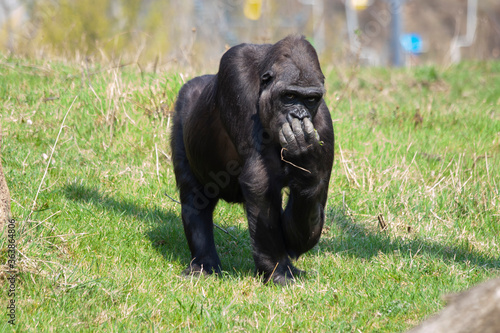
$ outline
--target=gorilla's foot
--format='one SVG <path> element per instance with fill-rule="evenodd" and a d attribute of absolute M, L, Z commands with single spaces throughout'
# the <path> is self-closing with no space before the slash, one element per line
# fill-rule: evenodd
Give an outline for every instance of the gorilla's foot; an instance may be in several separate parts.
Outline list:
<path fill-rule="evenodd" d="M 269 273 L 263 273 L 264 281 L 266 284 L 271 282 L 277 285 L 284 286 L 294 284 L 298 278 L 306 276 L 306 271 L 300 270 L 290 263 L 286 265 L 279 265 L 275 267 L 275 270 Z"/>
<path fill-rule="evenodd" d="M 188 267 L 182 272 L 183 275 L 188 276 L 194 275 L 196 276 L 201 275 L 206 276 L 214 274 L 220 274 L 221 272 L 220 264 L 212 264 L 197 262 L 194 260 L 192 260 Z"/>

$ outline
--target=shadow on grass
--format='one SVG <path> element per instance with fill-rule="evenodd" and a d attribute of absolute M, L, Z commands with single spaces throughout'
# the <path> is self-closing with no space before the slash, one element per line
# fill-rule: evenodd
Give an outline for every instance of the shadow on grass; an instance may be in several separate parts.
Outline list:
<path fill-rule="evenodd" d="M 328 222 L 331 227 L 336 227 L 340 230 L 338 236 L 334 230 L 332 238 L 323 237 L 321 241 L 322 249 L 335 253 L 345 253 L 349 256 L 355 256 L 360 258 L 369 259 L 376 256 L 381 252 L 389 255 L 397 251 L 403 256 L 408 256 L 417 254 L 422 255 L 422 254 L 442 260 L 446 262 L 469 263 L 472 265 L 488 268 L 500 269 L 500 257 L 496 258 L 471 249 L 471 245 L 466 239 L 457 245 L 442 244 L 436 241 L 415 237 L 409 234 L 407 238 L 391 236 L 382 231 L 374 231 L 354 221 L 348 216 L 345 215 L 340 208 L 333 208 L 327 214 Z"/>
<path fill-rule="evenodd" d="M 495 258 L 467 249 L 468 243 L 457 246 L 450 246 L 427 240 L 413 237 L 405 238 L 391 237 L 385 233 L 370 230 L 363 225 L 353 222 L 349 216 L 344 215 L 340 209 L 332 209 L 327 212 L 327 226 L 338 228 L 338 231 L 332 231 L 333 237 L 322 237 L 320 243 L 322 250 L 337 253 L 345 253 L 349 256 L 354 256 L 367 259 L 377 256 L 379 252 L 391 254 L 398 250 L 402 256 L 408 256 L 417 252 L 445 260 L 443 261 L 468 262 L 474 265 L 490 268 L 500 269 L 500 258 Z M 179 212 L 180 208 L 174 208 L 167 212 L 157 207 L 149 208 L 127 200 L 118 200 L 112 197 L 101 193 L 96 189 L 77 184 L 69 184 L 64 187 L 63 191 L 67 198 L 74 201 L 101 207 L 118 216 L 125 215 L 146 224 L 149 230 L 145 233 L 155 250 L 162 255 L 167 262 L 178 261 L 187 266 L 190 260 L 190 254 L 185 237 Z M 251 254 L 251 246 L 247 229 L 230 227 L 229 231 L 223 224 L 229 235 L 219 229 L 215 230 L 215 239 L 224 270 L 232 276 L 246 276 L 253 275 L 254 266 Z"/>
<path fill-rule="evenodd" d="M 143 206 L 128 200 L 118 200 L 101 192 L 96 188 L 73 183 L 65 186 L 63 192 L 67 198 L 73 201 L 101 207 L 118 216 L 125 216 L 145 223 L 148 227 L 146 234 L 155 250 L 163 256 L 166 261 L 178 261 L 187 266 L 191 259 L 180 216 L 180 204 L 178 209 L 173 208 L 166 212 L 156 206 L 152 208 Z M 224 268 L 230 275 L 243 275 L 252 274 L 253 266 L 250 249 L 250 243 L 247 230 L 233 228 L 223 231 L 217 228 L 215 232 L 215 238 L 216 244 L 222 244 L 217 248 Z M 171 201 L 166 196 L 164 200 Z"/>

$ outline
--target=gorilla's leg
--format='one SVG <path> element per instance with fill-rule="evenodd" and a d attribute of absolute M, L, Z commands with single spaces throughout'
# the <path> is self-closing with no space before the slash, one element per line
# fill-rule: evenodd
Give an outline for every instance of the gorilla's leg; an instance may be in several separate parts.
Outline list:
<path fill-rule="evenodd" d="M 191 115 L 196 113 L 195 104 L 204 88 L 209 82 L 212 76 L 203 76 L 191 80 L 181 88 L 176 105 L 176 113 L 174 117 L 174 125 L 172 131 L 172 139 L 171 143 L 174 168 L 177 185 L 179 189 L 182 208 L 182 222 L 192 257 L 190 265 L 184 272 L 185 274 L 198 273 L 209 274 L 214 272 L 219 273 L 221 268 L 220 260 L 216 251 L 214 239 L 212 213 L 218 201 L 218 197 L 207 197 L 203 191 L 203 187 L 192 172 L 191 166 L 188 160 L 184 141 L 185 121 Z"/>
<path fill-rule="evenodd" d="M 188 190 L 181 189 L 182 219 L 185 233 L 191 253 L 192 259 L 189 266 L 184 272 L 184 274 L 201 273 L 205 274 L 220 273 L 221 269 L 221 263 L 216 250 L 213 229 L 214 225 L 212 215 L 218 199 L 208 198 L 199 190 L 201 187 L 193 187 Z"/>
<path fill-rule="evenodd" d="M 172 145 L 175 175 L 180 194 L 180 199 L 182 208 L 182 220 L 185 233 L 192 256 L 192 260 L 189 266 L 184 272 L 184 274 L 199 273 L 209 274 L 214 272 L 219 273 L 221 268 L 220 260 L 216 251 L 214 239 L 212 214 L 219 198 L 209 197 L 204 195 L 202 186 L 195 177 L 192 171 L 187 158 L 185 148 L 183 141 L 183 130 L 179 115 L 174 121 Z"/>

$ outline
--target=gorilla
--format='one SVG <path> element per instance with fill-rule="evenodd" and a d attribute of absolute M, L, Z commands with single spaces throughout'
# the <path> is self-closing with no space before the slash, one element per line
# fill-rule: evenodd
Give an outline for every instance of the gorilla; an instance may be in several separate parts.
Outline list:
<path fill-rule="evenodd" d="M 213 228 L 213 211 L 219 199 L 233 203 L 243 203 L 246 211 L 256 271 L 265 281 L 283 285 L 294 282 L 295 278 L 303 272 L 292 265 L 292 261 L 316 245 L 321 235 L 325 217 L 324 213 L 334 153 L 334 135 L 330 113 L 324 101 L 324 78 L 315 49 L 303 36 L 291 35 L 274 44 L 242 44 L 232 47 L 222 56 L 217 74 L 197 77 L 187 82 L 180 90 L 176 101 L 171 144 L 176 181 L 180 194 L 182 220 L 192 259 L 184 274 L 208 274 L 221 272 L 221 263 L 215 247 Z M 286 208 L 282 208 L 282 190 L 287 187 L 289 192 Z"/>

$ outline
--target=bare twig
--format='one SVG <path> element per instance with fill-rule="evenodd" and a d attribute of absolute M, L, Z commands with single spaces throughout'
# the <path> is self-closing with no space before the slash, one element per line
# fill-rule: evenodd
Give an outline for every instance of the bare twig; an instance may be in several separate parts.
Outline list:
<path fill-rule="evenodd" d="M 171 197 L 171 196 L 166 193 L 163 194 L 166 196 L 171 200 L 176 203 L 181 204 L 179 201 Z"/>
<path fill-rule="evenodd" d="M 238 240 L 238 238 L 230 233 L 225 229 L 214 223 L 214 226 L 225 233 L 232 237 L 233 239 Z M 179 201 L 173 198 L 169 195 L 166 193 L 163 194 L 168 197 L 171 200 L 176 203 L 181 204 Z"/>
<path fill-rule="evenodd" d="M 275 271 L 279 264 L 279 262 L 277 262 L 272 272 L 271 273 L 271 274 L 266 282 L 266 283 L 270 281 L 271 281 L 271 280 L 273 276 Z"/>
<path fill-rule="evenodd" d="M 25 232 L 27 233 L 32 230 L 39 226 L 40 225 L 44 223 L 54 216 L 62 212 L 60 211 L 58 211 L 52 214 L 48 217 L 42 221 L 38 223 L 30 229 L 29 229 Z"/>
<path fill-rule="evenodd" d="M 225 229 L 214 223 L 214 226 L 225 233 L 231 237 L 236 240 L 238 240 L 238 238 L 232 234 L 230 233 Z"/>
<path fill-rule="evenodd" d="M 339 143 L 339 148 L 341 156 L 341 162 L 344 168 L 346 176 L 348 179 L 348 180 L 352 179 L 359 188 L 360 186 L 355 176 L 351 170 L 347 165 L 347 161 L 345 160 L 342 148 L 340 144 Z"/>
<path fill-rule="evenodd" d="M 343 213 L 345 216 L 346 212 L 346 208 L 345 195 L 345 191 L 343 191 L 342 194 L 342 205 Z"/>
<path fill-rule="evenodd" d="M 387 225 L 382 214 L 379 214 L 377 218 L 378 218 L 378 221 L 381 228 L 381 230 L 385 230 L 387 229 Z"/>
<path fill-rule="evenodd" d="M 312 172 L 308 170 L 299 166 L 298 166 L 291 162 L 284 159 L 283 152 L 284 150 L 288 150 L 286 148 L 282 148 L 281 153 L 281 160 L 301 170 L 305 171 L 309 173 L 310 173 Z"/>
<path fill-rule="evenodd" d="M 26 219 L 26 222 L 30 218 L 36 206 L 36 202 L 47 173 L 51 163 L 53 155 L 64 125 L 66 119 L 74 103 L 78 97 L 78 94 L 74 99 L 67 111 L 63 119 L 57 136 L 54 145 L 53 145 L 49 159 L 48 159 L 46 168 L 38 189 L 34 199 L 32 207 Z"/>
<path fill-rule="evenodd" d="M 158 153 L 157 144 L 155 143 L 156 160 L 156 169 L 157 177 L 159 184 L 160 187 L 161 185 L 159 173 L 159 166 Z"/>

